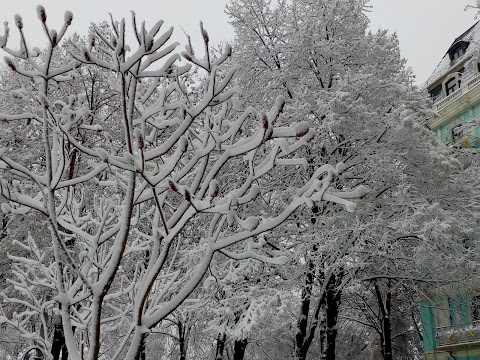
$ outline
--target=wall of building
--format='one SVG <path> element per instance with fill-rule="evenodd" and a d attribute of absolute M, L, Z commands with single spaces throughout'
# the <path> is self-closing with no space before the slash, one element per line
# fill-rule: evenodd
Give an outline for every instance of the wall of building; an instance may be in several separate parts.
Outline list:
<path fill-rule="evenodd" d="M 475 322 L 475 334 L 473 338 L 469 338 L 467 332 L 469 329 L 473 329 L 472 324 L 472 308 L 470 300 L 467 296 L 459 294 L 446 295 L 444 291 L 443 294 L 433 295 L 431 299 L 422 301 L 420 305 L 420 314 L 422 322 L 422 333 L 425 353 L 433 352 L 437 352 L 439 347 L 447 345 L 459 351 L 475 342 L 480 342 L 480 333 Z M 456 334 L 454 338 L 449 337 L 451 332 Z"/>
<path fill-rule="evenodd" d="M 452 142 L 452 129 L 455 125 L 462 124 L 466 124 L 474 119 L 480 119 L 480 103 L 479 103 L 466 110 L 456 117 L 451 119 L 443 124 L 440 128 L 435 131 L 436 135 L 440 138 L 442 142 L 447 143 Z M 480 126 L 476 126 L 471 129 L 464 130 L 464 136 L 467 136 L 470 140 L 470 146 L 480 148 Z"/>

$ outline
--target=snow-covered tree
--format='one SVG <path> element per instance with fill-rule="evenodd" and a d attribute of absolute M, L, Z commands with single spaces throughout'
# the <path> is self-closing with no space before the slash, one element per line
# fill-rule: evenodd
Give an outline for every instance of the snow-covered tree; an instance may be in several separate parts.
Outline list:
<path fill-rule="evenodd" d="M 369 193 L 361 204 L 361 211 L 353 218 L 334 205 L 324 203 L 312 212 L 303 211 L 290 230 L 290 243 L 296 243 L 297 258 L 301 266 L 289 272 L 294 279 L 301 277 L 303 284 L 296 283 L 301 294 L 297 327 L 293 335 L 297 358 L 303 360 L 317 335 L 323 345 L 321 358 L 334 359 L 338 317 L 342 291 L 356 279 L 365 279 L 377 276 L 421 278 L 418 274 L 419 270 L 432 269 L 424 279 L 437 278 L 440 269 L 430 266 L 451 260 L 452 265 L 476 261 L 473 253 L 463 245 L 463 240 L 475 231 L 475 218 L 478 214 L 478 180 L 464 182 L 465 175 L 460 165 L 421 123 L 431 112 L 426 97 L 412 85 L 412 76 L 400 54 L 397 37 L 384 31 L 369 33 L 365 8 L 368 2 L 361 0 L 312 1 L 305 0 L 283 1 L 233 0 L 227 8 L 236 33 L 234 59 L 241 65 L 237 83 L 243 90 L 241 99 L 247 103 L 254 101 L 261 107 L 280 94 L 287 99 L 283 119 L 287 123 L 300 114 L 321 136 L 306 150 L 305 157 L 311 166 L 324 161 L 346 163 L 347 169 L 336 182 L 355 181 L 368 187 Z M 293 184 L 300 178 L 283 172 L 282 183 L 271 181 L 270 186 L 281 188 L 286 183 Z"/>
<path fill-rule="evenodd" d="M 299 208 L 327 201 L 340 204 L 351 212 L 356 206 L 350 199 L 366 195 L 363 186 L 349 192 L 343 183 L 340 190 L 333 189 L 335 180 L 345 169 L 343 164 L 314 166 L 294 194 L 286 193 L 275 212 L 261 212 L 258 205 L 267 194 L 258 184 L 276 167 L 298 170 L 305 164 L 300 152 L 315 135 L 308 124 L 300 119 L 281 127 L 285 100 L 280 95 L 261 111 L 249 106 L 243 112 L 237 108 L 235 98 L 237 90 L 230 82 L 238 68 L 226 66 L 232 53 L 228 45 L 217 59 L 210 57 L 208 32 L 201 26 L 205 56 L 200 58 L 189 43 L 182 54 L 186 62 L 179 63 L 181 56 L 175 52 L 178 43 L 168 44 L 173 28 L 162 31 L 163 20 L 148 29 L 132 15 L 132 31 L 135 43 L 128 45 L 126 20 L 112 21 L 110 26 L 92 26 L 87 42 L 72 37 L 67 47 L 59 46 L 74 16 L 66 11 L 62 28 L 58 31 L 48 26 L 45 7 L 37 6 L 37 14 L 49 44 L 44 51 L 31 47 L 24 35 L 22 17 L 15 15 L 15 25 L 20 35 L 19 47 L 15 50 L 7 45 L 10 29 L 6 23 L 0 45 L 7 54 L 5 61 L 13 76 L 27 79 L 28 86 L 10 90 L 18 106 L 0 115 L 1 122 L 21 130 L 25 137 L 23 145 L 2 140 L 0 152 L 2 211 L 10 216 L 32 216 L 39 213 L 47 226 L 42 233 L 35 230 L 36 224 L 29 221 L 30 233 L 12 242 L 29 255 L 18 255 L 13 249 L 8 257 L 14 262 L 12 285 L 19 295 L 5 295 L 1 323 L 16 329 L 48 355 L 57 359 L 61 351 L 72 359 L 136 359 L 144 347 L 144 337 L 187 300 L 204 279 L 214 257 L 223 256 L 237 261 L 250 258 L 266 263 L 283 264 L 289 260 L 284 256 L 271 257 L 260 250 L 264 244 L 258 236 L 281 225 Z M 195 82 L 190 73 L 192 64 L 204 73 L 205 83 Z M 112 108 L 93 106 L 92 98 L 101 99 L 106 93 Z M 34 160 L 23 161 L 21 154 L 36 151 Z M 11 317 L 4 316 L 9 305 L 18 309 Z M 89 89 L 78 85 L 82 81 L 91 85 Z M 54 342 L 49 332 L 53 323 Z"/>

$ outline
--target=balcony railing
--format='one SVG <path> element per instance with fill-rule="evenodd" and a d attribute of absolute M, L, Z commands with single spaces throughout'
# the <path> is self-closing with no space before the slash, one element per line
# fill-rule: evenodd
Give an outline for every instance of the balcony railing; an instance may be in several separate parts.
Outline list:
<path fill-rule="evenodd" d="M 468 324 L 445 327 L 438 328 L 436 334 L 436 338 L 439 348 L 446 347 L 453 347 L 470 343 L 480 342 L 480 321 L 473 321 L 472 324 Z"/>
<path fill-rule="evenodd" d="M 443 96 L 438 97 L 434 102 L 435 111 L 439 111 L 454 101 L 467 93 L 476 87 L 480 85 L 480 74 L 473 77 L 472 76 L 464 77 L 463 80 L 462 86 L 457 90 L 445 97 Z"/>
<path fill-rule="evenodd" d="M 465 92 L 465 87 L 463 86 L 457 90 L 442 99 L 434 104 L 436 108 L 437 112 L 438 111 L 445 107 L 452 102 L 462 96 Z"/>

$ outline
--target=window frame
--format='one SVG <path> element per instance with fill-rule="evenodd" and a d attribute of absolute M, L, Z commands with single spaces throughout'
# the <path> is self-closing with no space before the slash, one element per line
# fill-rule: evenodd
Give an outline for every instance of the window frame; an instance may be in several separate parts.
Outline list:
<path fill-rule="evenodd" d="M 448 54 L 450 59 L 452 63 L 463 57 L 465 55 L 470 43 L 466 41 L 460 41 L 455 44 L 448 50 Z"/>
<path fill-rule="evenodd" d="M 445 82 L 445 92 L 446 96 L 448 96 L 459 89 L 460 88 L 458 80 L 455 77 Z"/>

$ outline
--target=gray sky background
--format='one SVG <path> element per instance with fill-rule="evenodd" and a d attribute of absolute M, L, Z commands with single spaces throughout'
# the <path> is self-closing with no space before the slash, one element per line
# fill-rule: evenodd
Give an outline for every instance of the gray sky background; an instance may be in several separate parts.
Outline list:
<path fill-rule="evenodd" d="M 384 28 L 398 34 L 402 56 L 406 58 L 417 76 L 417 83 L 422 84 L 427 80 L 448 49 L 454 39 L 460 35 L 476 22 L 475 18 L 476 12 L 472 9 L 464 11 L 465 5 L 475 3 L 475 0 L 371 0 L 370 4 L 372 7 L 370 17 L 372 29 Z"/>
<path fill-rule="evenodd" d="M 428 78 L 454 39 L 476 22 L 474 10 L 464 12 L 465 5 L 474 2 L 474 0 L 371 0 L 371 29 L 375 30 L 380 27 L 397 32 L 402 53 L 417 76 L 417 81 L 420 85 Z M 158 0 L 154 1 L 90 0 L 77 1 L 65 0 L 41 0 L 46 9 L 49 26 L 58 29 L 62 26 L 64 11 L 71 10 L 74 14 L 74 19 L 70 33 L 76 31 L 86 35 L 89 23 L 108 20 L 108 11 L 117 19 L 124 17 L 130 18 L 130 10 L 134 10 L 139 20 L 146 20 L 147 28 L 159 19 L 165 19 L 165 26 L 175 26 L 175 39 L 183 45 L 185 38 L 180 26 L 195 39 L 199 39 L 198 22 L 202 20 L 214 43 L 231 40 L 234 35 L 224 11 L 226 0 Z M 13 24 L 13 16 L 17 13 L 23 16 L 25 30 L 32 46 L 43 46 L 45 42 L 42 30 L 36 16 L 36 6 L 39 2 L 32 0 L 16 0 L 8 1 L 2 0 L 0 19 L 3 23 L 6 19 L 10 24 L 12 35 L 17 32 Z M 13 35 L 11 41 L 17 38 Z"/>

